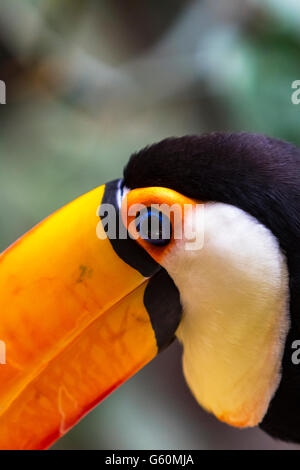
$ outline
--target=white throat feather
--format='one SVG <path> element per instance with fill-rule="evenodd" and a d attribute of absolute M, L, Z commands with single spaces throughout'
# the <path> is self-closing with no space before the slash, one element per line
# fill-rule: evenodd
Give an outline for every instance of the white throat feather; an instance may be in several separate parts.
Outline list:
<path fill-rule="evenodd" d="M 254 426 L 261 422 L 280 381 L 281 363 L 285 341 L 289 326 L 288 303 L 289 298 L 288 273 L 285 258 L 274 235 L 254 218 L 235 206 L 219 203 L 207 203 L 199 216 L 204 223 L 204 243 L 201 250 L 186 250 L 185 240 L 177 240 L 174 247 L 165 256 L 162 263 L 179 289 L 183 311 L 183 317 L 176 334 L 184 346 L 183 363 L 185 377 L 195 397 L 204 408 L 229 424 L 240 427 Z M 187 223 L 197 224 L 197 212 Z"/>

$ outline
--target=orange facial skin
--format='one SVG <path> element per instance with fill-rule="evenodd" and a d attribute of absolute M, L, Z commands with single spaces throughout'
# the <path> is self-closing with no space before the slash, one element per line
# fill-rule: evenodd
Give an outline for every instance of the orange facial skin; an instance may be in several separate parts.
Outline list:
<path fill-rule="evenodd" d="M 6 364 L 0 364 L 0 449 L 46 449 L 101 400 L 153 358 L 157 352 L 155 337 L 148 314 L 143 304 L 143 294 L 148 280 L 120 259 L 113 250 L 108 239 L 100 240 L 95 230 L 103 230 L 96 211 L 102 201 L 104 186 L 94 190 L 78 199 L 48 218 L 0 255 L 0 340 L 6 345 Z"/>
<path fill-rule="evenodd" d="M 184 196 L 177 192 L 167 188 L 157 187 L 144 188 L 131 190 L 123 201 L 121 210 L 123 222 L 129 232 L 144 249 L 160 264 L 166 253 L 173 247 L 176 242 L 175 233 L 182 237 L 184 233 L 184 218 L 196 205 L 197 201 Z M 173 228 L 170 242 L 165 246 L 160 246 L 151 244 L 141 237 L 135 228 L 135 220 L 137 212 L 140 210 L 139 206 L 149 207 L 153 205 L 158 205 L 162 211 L 169 217 Z M 169 211 L 165 209 L 172 209 Z"/>

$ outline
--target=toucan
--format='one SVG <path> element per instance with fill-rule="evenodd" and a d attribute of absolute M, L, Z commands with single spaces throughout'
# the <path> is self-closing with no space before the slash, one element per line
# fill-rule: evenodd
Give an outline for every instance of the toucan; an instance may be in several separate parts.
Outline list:
<path fill-rule="evenodd" d="M 290 143 L 265 136 L 244 133 L 214 133 L 165 139 L 132 155 L 121 178 L 99 187 L 80 197 L 40 223 L 0 255 L 0 341 L 5 351 L 5 360 L 0 366 L 0 449 L 45 449 L 64 434 L 88 412 L 177 338 L 183 344 L 183 372 L 192 393 L 201 406 L 222 421 L 239 428 L 259 426 L 273 437 L 288 441 L 300 442 L 300 364 L 292 358 L 300 337 L 300 150 Z"/>

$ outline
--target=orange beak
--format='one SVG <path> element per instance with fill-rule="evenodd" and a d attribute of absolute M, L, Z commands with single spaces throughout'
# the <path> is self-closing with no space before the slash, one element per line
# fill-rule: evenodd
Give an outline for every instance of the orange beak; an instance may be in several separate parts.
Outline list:
<path fill-rule="evenodd" d="M 158 352 L 157 341 L 148 312 L 144 304 L 144 293 L 149 279 L 122 260 L 115 252 L 109 239 L 101 239 L 98 232 L 104 232 L 97 212 L 105 192 L 105 185 L 81 197 L 45 220 L 4 252 L 0 257 L 0 360 L 0 449 L 43 449 L 48 447 L 105 397 L 152 359 Z"/>

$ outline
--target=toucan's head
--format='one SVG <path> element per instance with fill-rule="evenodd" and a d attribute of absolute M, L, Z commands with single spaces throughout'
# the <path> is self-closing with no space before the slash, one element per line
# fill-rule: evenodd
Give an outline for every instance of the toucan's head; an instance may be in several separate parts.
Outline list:
<path fill-rule="evenodd" d="M 0 446 L 20 448 L 45 447 L 59 437 L 93 406 L 151 359 L 177 337 L 183 345 L 183 366 L 186 379 L 197 401 L 221 420 L 238 427 L 259 426 L 275 437 L 300 442 L 300 372 L 295 348 L 300 347 L 300 151 L 291 144 L 259 135 L 214 133 L 208 135 L 166 139 L 133 155 L 125 169 L 123 179 L 116 180 L 83 196 L 49 218 L 1 255 L 0 262 L 0 339 L 6 347 L 6 364 L 0 365 L 0 375 L 3 391 L 1 397 Z"/>

